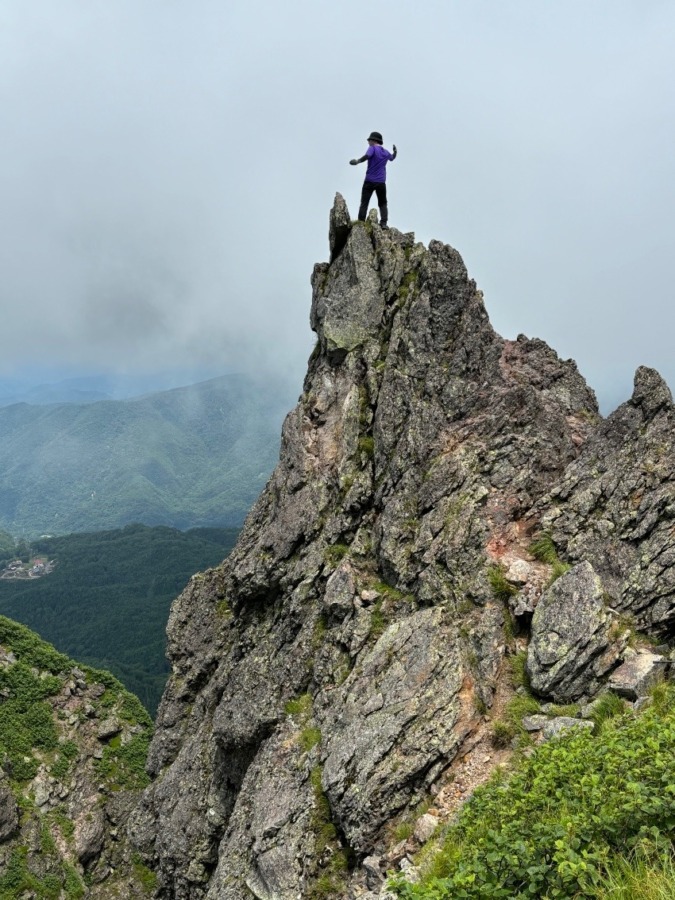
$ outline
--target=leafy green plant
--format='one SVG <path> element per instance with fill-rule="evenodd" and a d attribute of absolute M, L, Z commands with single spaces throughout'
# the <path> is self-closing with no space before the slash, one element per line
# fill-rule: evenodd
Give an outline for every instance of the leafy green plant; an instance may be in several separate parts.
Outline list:
<path fill-rule="evenodd" d="M 606 879 L 621 866 L 620 860 L 648 842 L 659 848 L 672 848 L 675 825 L 675 784 L 673 780 L 672 750 L 675 745 L 675 686 L 660 688 L 660 699 L 638 716 L 628 715 L 608 719 L 597 738 L 583 730 L 537 747 L 529 757 L 521 759 L 509 779 L 502 774 L 477 791 L 464 808 L 456 825 L 450 826 L 416 886 L 399 879 L 394 889 L 399 897 L 414 900 L 487 900 L 491 898 L 555 898 L 608 897 Z"/>

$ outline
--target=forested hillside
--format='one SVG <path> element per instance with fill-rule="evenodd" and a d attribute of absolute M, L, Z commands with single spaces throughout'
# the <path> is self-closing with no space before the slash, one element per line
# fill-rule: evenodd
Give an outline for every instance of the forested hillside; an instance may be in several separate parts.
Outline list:
<path fill-rule="evenodd" d="M 290 399 L 273 386 L 259 386 L 243 376 L 233 375 L 132 400 L 45 406 L 18 404 L 0 409 L 0 527 L 16 535 L 34 536 L 121 527 L 132 522 L 181 528 L 240 525 L 249 508 L 262 489 L 278 457 L 280 423 Z"/>
<path fill-rule="evenodd" d="M 64 653 L 90 665 L 111 670 L 154 714 L 169 670 L 164 655 L 166 625 L 170 604 L 194 573 L 220 563 L 233 547 L 238 531 L 231 528 L 195 529 L 184 533 L 171 528 L 133 525 L 120 530 L 77 534 L 38 540 L 32 546 L 34 551 L 57 561 L 54 573 L 41 578 L 15 581 L 0 579 L 0 613 L 25 624 Z"/>

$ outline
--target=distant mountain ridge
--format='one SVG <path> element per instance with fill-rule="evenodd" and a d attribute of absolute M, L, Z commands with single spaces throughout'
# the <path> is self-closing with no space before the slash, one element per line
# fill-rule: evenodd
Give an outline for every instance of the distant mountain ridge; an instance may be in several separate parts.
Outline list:
<path fill-rule="evenodd" d="M 132 522 L 181 528 L 240 525 L 278 459 L 279 426 L 289 401 L 277 387 L 258 385 L 244 375 L 228 375 L 193 385 L 129 400 L 35 406 L 23 403 L 0 408 L 0 527 L 18 536 L 98 530 L 121 527 Z"/>
<path fill-rule="evenodd" d="M 205 371 L 178 372 L 174 371 L 140 374 L 122 374 L 118 373 L 81 375 L 66 378 L 34 374 L 28 378 L 0 378 L 0 408 L 22 402 L 34 405 L 49 405 L 61 403 L 89 403 L 104 400 L 127 400 L 203 382 L 233 373 Z"/>

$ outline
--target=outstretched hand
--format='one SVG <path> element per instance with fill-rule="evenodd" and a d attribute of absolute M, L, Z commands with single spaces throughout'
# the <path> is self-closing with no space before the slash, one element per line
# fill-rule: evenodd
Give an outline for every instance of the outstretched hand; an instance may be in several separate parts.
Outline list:
<path fill-rule="evenodd" d="M 393 144 L 392 147 L 394 153 L 397 153 L 397 148 L 395 144 Z"/>
<path fill-rule="evenodd" d="M 351 160 L 350 161 L 350 165 L 357 165 L 359 160 L 353 159 Z"/>

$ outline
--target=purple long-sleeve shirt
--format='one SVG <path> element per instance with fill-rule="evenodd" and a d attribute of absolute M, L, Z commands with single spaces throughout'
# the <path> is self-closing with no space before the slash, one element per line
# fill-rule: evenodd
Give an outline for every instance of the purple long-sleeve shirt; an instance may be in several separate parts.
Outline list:
<path fill-rule="evenodd" d="M 365 155 L 367 158 L 367 168 L 365 180 L 377 183 L 384 183 L 386 180 L 386 166 L 387 162 L 394 159 L 394 155 L 389 151 L 380 145 L 370 145 Z"/>

